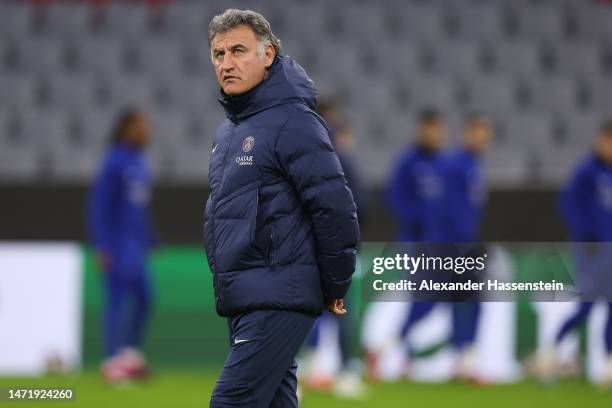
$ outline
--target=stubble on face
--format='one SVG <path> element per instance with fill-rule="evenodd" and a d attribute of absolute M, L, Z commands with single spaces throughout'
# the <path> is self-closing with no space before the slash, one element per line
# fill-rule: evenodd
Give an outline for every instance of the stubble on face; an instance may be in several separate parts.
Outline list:
<path fill-rule="evenodd" d="M 219 34 L 215 36 L 212 42 L 212 58 L 217 79 L 225 94 L 230 95 L 238 95 L 249 91 L 259 84 L 266 77 L 266 68 L 264 60 L 259 53 L 259 42 L 254 32 L 250 27 L 243 25 Z"/>

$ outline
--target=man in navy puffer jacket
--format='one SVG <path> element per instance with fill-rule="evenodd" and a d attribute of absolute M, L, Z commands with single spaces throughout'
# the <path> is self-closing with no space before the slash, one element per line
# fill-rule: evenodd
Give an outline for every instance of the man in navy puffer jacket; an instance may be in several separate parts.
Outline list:
<path fill-rule="evenodd" d="M 221 103 L 228 117 L 220 126 L 213 142 L 209 173 L 211 193 L 206 205 L 205 235 L 207 256 L 214 278 L 216 308 L 220 315 L 228 317 L 230 332 L 230 351 L 211 398 L 211 406 L 280 407 L 297 406 L 295 355 L 308 334 L 316 316 L 326 308 L 337 314 L 344 314 L 343 300 L 354 272 L 359 234 L 355 204 L 324 122 L 314 111 L 316 92 L 314 85 L 300 66 L 290 58 L 280 55 L 280 44 L 264 17 L 255 12 L 230 9 L 212 19 L 209 28 L 209 42 L 216 75 L 221 87 Z"/>

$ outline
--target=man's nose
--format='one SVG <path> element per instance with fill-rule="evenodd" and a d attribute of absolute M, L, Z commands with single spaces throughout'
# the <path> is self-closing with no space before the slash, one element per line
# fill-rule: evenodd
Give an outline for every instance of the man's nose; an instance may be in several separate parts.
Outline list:
<path fill-rule="evenodd" d="M 222 72 L 230 72 L 234 69 L 235 65 L 234 64 L 234 60 L 231 55 L 227 54 L 224 57 L 220 67 Z"/>

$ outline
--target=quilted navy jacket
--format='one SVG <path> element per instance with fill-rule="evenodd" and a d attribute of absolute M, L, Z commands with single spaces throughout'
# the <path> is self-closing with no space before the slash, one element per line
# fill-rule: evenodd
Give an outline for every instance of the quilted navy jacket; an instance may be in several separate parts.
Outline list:
<path fill-rule="evenodd" d="M 355 204 L 324 122 L 313 110 L 316 99 L 316 89 L 301 66 L 289 57 L 277 56 L 266 79 L 254 89 L 242 95 L 230 97 L 224 95 L 220 100 L 228 118 L 220 125 L 214 140 L 209 169 L 210 195 L 206 204 L 205 235 L 207 258 L 214 276 L 216 311 L 223 316 L 234 316 L 247 311 L 262 309 L 282 309 L 317 314 L 323 310 L 324 299 L 343 298 L 347 292 L 355 266 L 359 232 Z"/>

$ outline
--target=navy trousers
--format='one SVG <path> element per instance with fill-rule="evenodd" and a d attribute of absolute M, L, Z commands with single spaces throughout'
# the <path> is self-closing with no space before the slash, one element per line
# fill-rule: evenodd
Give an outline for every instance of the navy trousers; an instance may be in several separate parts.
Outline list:
<path fill-rule="evenodd" d="M 143 337 L 150 315 L 152 303 L 152 289 L 148 271 L 143 266 L 138 272 L 127 276 L 122 275 L 114 270 L 107 271 L 105 277 L 106 298 L 104 314 L 105 344 L 105 351 L 106 357 L 112 357 L 123 347 L 141 348 Z"/>
<path fill-rule="evenodd" d="M 297 384 L 295 356 L 305 340 L 315 321 L 315 316 L 292 311 L 276 310 L 259 310 L 242 314 L 228 320 L 229 330 L 230 349 L 222 371 L 213 391 L 210 403 L 210 408 L 230 407 L 269 408 L 289 408 L 298 406 L 296 391 Z"/>

